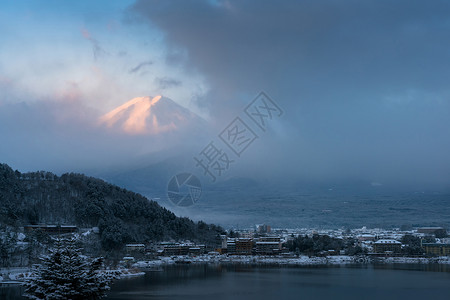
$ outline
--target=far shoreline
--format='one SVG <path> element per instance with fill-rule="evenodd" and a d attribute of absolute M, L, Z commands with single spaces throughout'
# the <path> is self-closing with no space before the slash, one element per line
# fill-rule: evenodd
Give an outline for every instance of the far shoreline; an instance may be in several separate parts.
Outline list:
<path fill-rule="evenodd" d="M 141 261 L 132 264 L 132 268 L 138 269 L 144 272 L 160 271 L 161 268 L 172 266 L 188 266 L 192 265 L 229 266 L 238 265 L 254 267 L 278 267 L 282 268 L 287 267 L 332 267 L 379 266 L 390 266 L 396 268 L 393 266 L 441 266 L 446 271 L 450 272 L 450 257 L 435 257 L 431 258 L 415 257 L 379 257 L 359 256 L 355 257 L 349 256 L 335 256 L 317 257 L 301 256 L 293 258 L 256 256 L 212 256 L 204 255 L 195 257 L 178 256 L 174 257 L 163 257 L 157 260 Z M 421 270 L 424 268 L 416 268 Z"/>

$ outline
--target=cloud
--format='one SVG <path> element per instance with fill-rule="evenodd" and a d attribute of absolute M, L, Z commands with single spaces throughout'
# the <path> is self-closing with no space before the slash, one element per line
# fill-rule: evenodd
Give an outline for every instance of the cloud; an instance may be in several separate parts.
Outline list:
<path fill-rule="evenodd" d="M 189 56 L 189 64 L 205 73 L 216 89 L 239 91 L 257 90 L 283 83 L 277 90 L 295 87 L 316 92 L 317 86 L 326 86 L 330 92 L 348 93 L 365 88 L 378 93 L 391 88 L 394 82 L 398 90 L 406 87 L 442 88 L 445 81 L 435 73 L 449 73 L 448 68 L 439 63 L 450 56 L 446 50 L 449 43 L 445 38 L 447 25 L 446 17 L 450 11 L 450 6 L 442 0 L 430 6 L 420 1 L 400 1 L 393 3 L 386 1 L 323 1 L 284 1 L 280 4 L 275 4 L 271 1 L 218 1 L 213 4 L 209 1 L 198 1 L 194 3 L 176 1 L 137 1 L 134 7 L 136 12 L 142 15 L 164 32 L 170 47 L 186 49 Z"/>
<path fill-rule="evenodd" d="M 158 35 L 141 24 L 122 24 L 123 10 L 127 3 L 122 1 L 106 5 L 91 3 L 69 5 L 37 4 L 4 7 L 0 3 L 0 25 L 0 31 L 3 41 L 0 45 L 0 135 L 2 139 L 0 150 L 1 161 L 21 170 L 37 170 L 41 169 L 59 172 L 75 171 L 92 173 L 121 166 L 133 167 L 138 159 L 141 166 L 153 162 L 155 152 L 163 151 L 167 156 L 170 148 L 185 149 L 190 144 L 198 141 L 187 128 L 183 128 L 186 132 L 180 136 L 175 131 L 156 137 L 134 137 L 99 127 L 97 123 L 98 118 L 112 109 L 136 97 L 160 95 L 162 90 L 155 78 L 168 73 L 170 78 L 177 78 L 184 85 L 177 85 L 176 81 L 167 80 L 164 95 L 187 108 L 193 91 L 200 95 L 203 79 L 198 73 L 186 72 L 177 66 L 168 64 L 162 54 L 166 50 Z M 161 126 L 171 121 L 169 117 L 160 116 L 153 121 Z M 111 22 L 117 22 L 118 26 L 110 27 Z M 129 74 L 132 66 L 136 73 Z M 200 131 L 192 130 L 193 135 Z"/>
<path fill-rule="evenodd" d="M 0 74 L 0 85 L 5 86 L 10 85 L 12 81 L 11 79 L 5 76 L 1 76 Z"/>
<path fill-rule="evenodd" d="M 109 54 L 100 46 L 100 44 L 97 40 L 93 38 L 88 30 L 84 28 L 82 28 L 81 31 L 83 37 L 88 40 L 92 43 L 94 59 L 96 60 L 103 55 Z"/>
<path fill-rule="evenodd" d="M 135 67 L 130 69 L 129 72 L 130 73 L 135 73 L 137 72 L 142 68 L 146 66 L 152 65 L 154 63 L 151 61 L 147 61 L 140 63 L 136 66 Z"/>
<path fill-rule="evenodd" d="M 286 113 L 272 124 L 266 133 L 258 132 L 259 138 L 233 169 L 235 175 L 285 180 L 314 180 L 319 181 L 358 180 L 383 183 L 383 187 L 402 181 L 413 187 L 438 182 L 448 187 L 450 168 L 448 129 L 450 125 L 450 90 L 447 80 L 450 76 L 450 42 L 448 38 L 450 6 L 447 1 L 435 1 L 431 4 L 416 0 L 386 1 L 311 1 L 196 1 L 166 0 L 162 1 L 138 1 L 126 12 L 129 21 L 109 29 L 110 21 L 123 19 L 123 2 L 118 2 L 106 12 L 102 4 L 50 7 L 46 10 L 17 8 L 15 13 L 4 13 L 0 21 L 8 25 L 1 33 L 5 43 L 0 43 L 0 96 L 2 137 L 17 148 L 1 148 L 2 154 L 23 165 L 57 165 L 54 155 L 70 169 L 82 165 L 83 155 L 93 167 L 98 161 L 122 163 L 135 152 L 146 152 L 148 143 L 162 147 L 166 141 L 143 141 L 106 137 L 88 125 L 100 115 L 135 97 L 163 94 L 187 107 L 199 110 L 211 119 L 209 127 L 217 132 L 212 139 L 236 116 L 242 116 L 243 109 L 261 89 L 266 91 Z M 20 144 L 31 145 L 28 150 L 20 150 Z M 107 146 L 114 150 L 109 159 Z M 79 43 L 80 38 L 86 39 L 90 44 Z M 33 11 L 29 18 L 25 18 L 26 11 Z M 105 55 L 106 50 L 117 55 Z"/>
<path fill-rule="evenodd" d="M 182 82 L 179 80 L 173 78 L 167 77 L 159 77 L 155 78 L 155 84 L 156 82 L 161 90 L 165 90 L 170 88 L 175 87 L 182 85 Z"/>
<path fill-rule="evenodd" d="M 210 90 L 195 100 L 198 105 L 209 110 L 213 121 L 218 128 L 233 119 L 260 90 L 266 90 L 286 112 L 279 125 L 283 132 L 279 137 L 268 136 L 261 140 L 259 148 L 246 161 L 249 176 L 257 176 L 269 170 L 273 176 L 302 178 L 319 180 L 364 180 L 368 182 L 423 184 L 433 182 L 449 186 L 450 159 L 445 153 L 450 151 L 450 141 L 445 133 L 450 126 L 450 118 L 445 117 L 450 106 L 450 90 L 446 79 L 450 77 L 450 42 L 448 38 L 450 5 L 447 1 L 436 1 L 429 5 L 422 1 L 295 1 L 274 2 L 269 0 L 247 1 L 137 1 L 132 8 L 149 26 L 160 28 L 167 46 L 167 58 L 169 62 L 176 56 L 176 64 L 188 72 L 197 71 L 204 75 Z"/>
<path fill-rule="evenodd" d="M 202 139 L 201 134 L 207 131 L 207 128 L 200 127 L 197 119 L 188 120 L 181 124 L 185 127 L 174 130 L 165 124 L 169 121 L 164 113 L 153 111 L 153 124 L 147 125 L 160 127 L 149 127 L 148 130 L 161 130 L 160 134 L 146 135 L 131 135 L 118 130 L 99 125 L 98 120 L 102 113 L 84 105 L 82 101 L 83 95 L 77 93 L 77 86 L 69 86 L 67 90 L 51 99 L 42 99 L 34 102 L 0 103 L 0 135 L 3 141 L 0 150 L 1 161 L 9 164 L 14 168 L 24 171 L 47 170 L 55 172 L 86 172 L 90 174 L 106 173 L 117 168 L 136 168 L 156 162 L 154 157 L 164 157 L 173 154 L 173 149 L 183 149 L 190 153 L 195 153 L 191 150 Z M 154 124 L 158 116 L 159 125 Z"/>

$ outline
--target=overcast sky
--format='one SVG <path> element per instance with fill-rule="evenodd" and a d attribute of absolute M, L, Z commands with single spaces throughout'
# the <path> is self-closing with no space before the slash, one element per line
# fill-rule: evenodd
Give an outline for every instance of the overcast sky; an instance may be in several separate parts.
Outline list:
<path fill-rule="evenodd" d="M 7 1 L 0 2 L 0 160 L 22 170 L 46 169 L 58 172 L 103 168 L 115 163 L 124 164 L 130 158 L 167 147 L 182 150 L 187 136 L 166 145 L 150 146 L 165 141 L 152 136 L 130 138 L 101 131 L 96 122 L 98 117 L 134 97 L 164 95 L 203 117 L 218 134 L 262 90 L 266 91 L 284 111 L 283 115 L 272 122 L 267 133 L 258 132 L 259 138 L 239 160 L 232 172 L 243 175 L 334 182 L 361 180 L 369 185 L 406 185 L 414 187 L 450 188 L 450 4 L 446 1 L 264 1 L 169 1 Z"/>

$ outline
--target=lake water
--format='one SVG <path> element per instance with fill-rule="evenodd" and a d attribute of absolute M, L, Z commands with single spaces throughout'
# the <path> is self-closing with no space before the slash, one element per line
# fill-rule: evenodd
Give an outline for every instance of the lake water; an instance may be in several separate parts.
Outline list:
<path fill-rule="evenodd" d="M 334 190 L 314 193 L 305 193 L 281 191 L 250 191 L 236 190 L 204 191 L 202 198 L 193 206 L 182 208 L 172 205 L 162 197 L 160 203 L 180 216 L 185 216 L 210 223 L 221 225 L 225 228 L 236 228 L 240 229 L 255 228 L 255 224 L 267 224 L 274 228 L 320 228 L 327 229 L 347 227 L 352 228 L 360 228 L 364 226 L 371 228 L 389 228 L 410 225 L 417 227 L 424 226 L 439 226 L 450 227 L 450 194 L 419 193 L 373 194 L 367 193 L 353 194 Z"/>
<path fill-rule="evenodd" d="M 176 300 L 199 299 L 277 299 L 281 300 L 292 299 L 397 299 L 450 299 L 450 271 L 448 266 L 431 265 L 425 266 L 366 266 L 344 267 L 291 267 L 287 268 L 273 267 L 232 266 L 191 265 L 169 267 L 161 272 L 148 272 L 145 276 L 121 280 L 115 283 L 107 299 L 172 299 Z M 19 287 L 13 288 L 1 288 L 0 293 L 1 299 L 22 299 Z"/>

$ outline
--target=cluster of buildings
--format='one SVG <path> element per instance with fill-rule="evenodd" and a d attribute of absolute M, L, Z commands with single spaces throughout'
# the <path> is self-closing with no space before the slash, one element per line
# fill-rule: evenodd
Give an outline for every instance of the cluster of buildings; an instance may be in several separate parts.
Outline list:
<path fill-rule="evenodd" d="M 422 243 L 422 247 L 427 254 L 438 256 L 450 256 L 450 241 L 446 242 L 448 243 Z"/>
<path fill-rule="evenodd" d="M 372 250 L 373 250 L 370 254 L 378 254 L 389 255 L 389 254 L 393 255 L 401 253 L 402 247 L 404 246 L 400 241 L 394 240 L 383 239 L 373 242 Z M 424 253 L 428 255 L 437 256 L 450 256 L 450 239 L 443 239 L 443 241 L 436 243 L 425 243 L 422 239 L 420 245 Z"/>
<path fill-rule="evenodd" d="M 420 239 L 420 247 L 425 255 L 446 256 L 450 255 L 450 238 L 447 237 L 443 238 L 436 238 L 448 235 L 445 229 L 441 227 L 422 227 L 415 230 L 404 232 L 396 230 L 391 231 L 375 229 L 368 232 L 356 235 L 359 245 L 363 248 L 367 250 L 368 254 L 377 255 L 397 255 L 401 253 L 403 248 L 408 245 L 403 245 L 401 241 L 404 235 L 408 235 Z M 426 241 L 434 238 L 435 242 L 426 242 Z"/>
<path fill-rule="evenodd" d="M 283 243 L 295 238 L 300 235 L 304 235 L 311 236 L 315 234 L 324 235 L 339 239 L 344 239 L 353 238 L 356 242 L 355 246 L 360 246 L 368 255 L 381 256 L 393 256 L 402 255 L 402 251 L 407 245 L 402 244 L 402 238 L 406 235 L 412 236 L 420 240 L 420 247 L 425 255 L 438 256 L 450 256 L 450 239 L 445 228 L 441 227 L 420 227 L 414 230 L 403 231 L 399 229 L 381 229 L 379 228 L 369 229 L 365 227 L 358 229 L 347 230 L 341 229 L 317 230 L 313 229 L 271 229 L 270 226 L 262 225 L 257 225 L 256 230 L 236 231 L 242 236 L 247 237 L 252 234 L 260 235 L 265 233 L 280 238 L 276 240 L 269 239 L 271 242 L 280 241 L 281 245 L 272 247 L 277 245 L 264 245 L 267 240 L 264 236 L 253 240 L 255 248 L 251 254 L 278 254 L 283 253 L 287 250 L 283 247 Z M 326 252 L 330 255 L 342 254 L 346 251 L 334 251 L 337 249 L 330 249 Z M 231 238 L 231 250 L 233 250 L 233 241 Z M 434 242 L 425 242 L 430 240 L 434 240 Z M 263 248 L 268 251 L 261 251 Z M 233 253 L 233 251 L 228 251 L 228 253 Z M 221 247 L 224 248 L 224 243 Z M 274 250 L 270 251 L 271 247 Z M 239 251 L 234 252 L 239 254 Z"/>
<path fill-rule="evenodd" d="M 414 230 L 404 231 L 397 229 L 388 230 L 384 229 L 368 229 L 364 227 L 359 229 L 347 230 L 340 229 L 326 230 L 302 229 L 272 229 L 269 225 L 261 224 L 250 230 L 239 230 L 235 231 L 238 237 L 232 237 L 225 235 L 221 235 L 221 244 L 210 249 L 202 244 L 196 244 L 188 241 L 182 242 L 173 242 L 175 241 L 147 244 L 140 243 L 134 244 L 126 244 L 125 249 L 128 254 L 151 254 L 158 256 L 198 255 L 213 251 L 219 254 L 240 255 L 277 255 L 289 252 L 284 246 L 286 242 L 300 235 L 306 235 L 311 236 L 315 234 L 324 235 L 340 239 L 353 238 L 362 249 L 369 255 L 400 255 L 404 246 L 401 241 L 406 234 L 420 239 L 420 246 L 424 254 L 435 256 L 450 256 L 450 239 L 445 228 L 439 227 L 421 227 Z M 37 230 L 52 234 L 68 234 L 81 231 L 75 225 L 43 225 L 25 225 L 22 231 L 26 234 Z M 327 253 L 334 254 L 342 254 L 344 251 L 336 251 L 330 248 Z M 92 228 L 91 232 L 98 233 L 98 228 Z"/>
<path fill-rule="evenodd" d="M 278 236 L 267 236 L 256 238 L 230 238 L 224 235 L 223 234 L 221 247 L 209 249 L 202 244 L 196 244 L 188 241 L 184 242 L 163 242 L 146 246 L 145 244 L 126 244 L 125 248 L 127 255 L 138 254 L 152 254 L 160 256 L 198 255 L 204 254 L 208 252 L 214 251 L 219 254 L 242 255 L 276 255 L 281 253 L 283 249 L 282 246 L 284 241 Z"/>
<path fill-rule="evenodd" d="M 220 254 L 241 255 L 276 255 L 287 251 L 287 249 L 282 247 L 286 240 L 279 234 L 272 234 L 271 226 L 266 224 L 260 224 L 256 226 L 255 230 L 243 231 L 239 232 L 239 238 L 228 237 L 224 235 L 221 236 L 222 243 L 220 247 L 215 250 Z"/>
<path fill-rule="evenodd" d="M 323 230 L 319 231 L 310 229 L 291 230 L 283 229 L 272 231 L 269 225 L 259 225 L 254 230 L 236 231 L 238 237 L 230 237 L 226 235 L 221 235 L 221 245 L 216 248 L 209 248 L 204 245 L 188 242 L 164 242 L 153 244 L 147 246 L 143 244 L 127 244 L 125 248 L 128 254 L 144 253 L 158 256 L 199 255 L 213 252 L 217 254 L 238 255 L 286 255 L 289 251 L 285 246 L 286 242 L 300 235 L 306 235 L 311 236 L 315 234 L 326 235 L 339 239 L 347 239 L 352 238 L 355 242 L 355 246 L 360 246 L 368 255 L 381 256 L 395 256 L 402 255 L 402 249 L 407 246 L 401 242 L 403 236 L 407 234 L 420 239 L 420 246 L 424 255 L 441 256 L 450 256 L 450 238 L 433 238 L 437 236 L 446 236 L 446 232 L 444 228 L 438 227 L 424 227 L 405 232 L 398 230 L 372 229 L 362 228 L 349 231 L 341 230 Z M 327 255 L 335 255 L 344 254 L 345 250 L 329 249 L 326 252 Z M 436 241 L 432 243 L 423 241 L 430 239 Z"/>
<path fill-rule="evenodd" d="M 215 250 L 220 254 L 243 255 L 276 255 L 281 253 L 283 249 L 284 240 L 282 240 L 280 236 L 272 235 L 265 236 L 261 236 L 256 238 L 248 237 L 230 238 L 226 236 L 221 236 L 222 240 L 222 244 L 221 247 Z"/>
<path fill-rule="evenodd" d="M 144 244 L 126 244 L 125 249 L 127 254 L 151 254 L 161 256 L 169 256 L 192 255 L 197 255 L 204 254 L 207 250 L 204 244 L 196 244 L 188 241 L 180 243 L 181 242 L 163 242 L 154 244 L 150 244 L 147 246 Z"/>
<path fill-rule="evenodd" d="M 363 240 L 359 240 L 358 245 L 367 250 L 368 255 L 394 255 L 398 254 L 402 252 L 402 248 L 406 246 L 402 244 L 399 240 L 393 239 L 369 239 L 364 236 Z M 421 240 L 420 246 L 425 254 L 435 254 L 439 255 L 444 256 L 449 254 L 450 247 L 450 243 L 425 243 Z"/>

